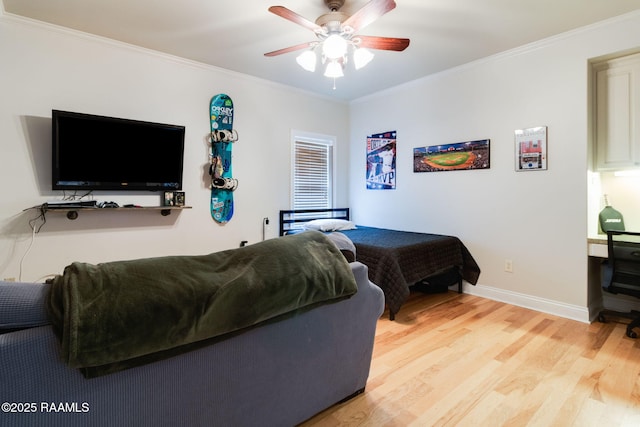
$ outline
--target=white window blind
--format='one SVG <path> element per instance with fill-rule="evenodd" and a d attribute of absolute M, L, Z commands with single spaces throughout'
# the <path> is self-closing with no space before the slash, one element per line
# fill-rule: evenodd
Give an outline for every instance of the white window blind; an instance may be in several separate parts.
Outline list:
<path fill-rule="evenodd" d="M 293 176 L 292 209 L 307 209 L 332 208 L 333 166 L 333 144 L 331 139 L 321 140 L 311 140 L 298 137 L 294 137 L 293 144 Z"/>

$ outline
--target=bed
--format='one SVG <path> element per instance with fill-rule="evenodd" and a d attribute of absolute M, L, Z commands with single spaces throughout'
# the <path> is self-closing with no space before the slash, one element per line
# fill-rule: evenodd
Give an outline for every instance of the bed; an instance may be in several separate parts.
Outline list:
<path fill-rule="evenodd" d="M 451 236 L 394 230 L 362 226 L 351 227 L 349 208 L 327 209 L 284 210 L 280 211 L 280 236 L 304 231 L 311 224 L 323 224 L 318 229 L 325 232 L 338 231 L 348 237 L 355 245 L 356 259 L 369 267 L 369 279 L 383 290 L 390 317 L 392 321 L 410 294 L 410 286 L 437 278 L 451 281 L 447 285 L 458 284 L 458 292 L 462 292 L 462 279 L 475 286 L 479 278 L 480 268 L 466 247 L 457 237 Z"/>

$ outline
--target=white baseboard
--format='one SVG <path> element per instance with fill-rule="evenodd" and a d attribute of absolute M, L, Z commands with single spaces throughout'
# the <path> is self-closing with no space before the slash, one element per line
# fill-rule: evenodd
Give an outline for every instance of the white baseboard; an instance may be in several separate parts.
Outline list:
<path fill-rule="evenodd" d="M 589 308 L 559 302 L 547 299 L 481 285 L 474 286 L 464 282 L 463 285 L 463 292 L 469 294 L 526 308 L 570 319 L 586 323 L 590 323 Z"/>

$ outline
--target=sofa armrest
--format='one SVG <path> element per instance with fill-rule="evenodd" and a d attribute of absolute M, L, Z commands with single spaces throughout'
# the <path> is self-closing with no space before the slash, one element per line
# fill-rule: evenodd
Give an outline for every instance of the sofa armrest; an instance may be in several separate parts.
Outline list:
<path fill-rule="evenodd" d="M 356 261 L 350 263 L 351 268 L 357 283 L 358 289 L 356 296 L 365 294 L 367 300 L 371 299 L 375 301 L 374 305 L 378 313 L 378 318 L 383 313 L 385 306 L 384 294 L 381 288 L 369 280 L 368 275 L 368 267 L 360 262 Z M 375 323 L 374 325 L 374 331 L 375 329 Z"/>
<path fill-rule="evenodd" d="M 0 334 L 12 331 L 46 325 L 50 323 L 46 309 L 45 303 L 49 290 L 49 284 L 44 284 L 0 281 Z"/>

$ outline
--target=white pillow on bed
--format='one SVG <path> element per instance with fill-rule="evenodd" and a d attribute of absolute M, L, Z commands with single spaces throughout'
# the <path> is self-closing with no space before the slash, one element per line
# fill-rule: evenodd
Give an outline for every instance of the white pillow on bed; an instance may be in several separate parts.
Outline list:
<path fill-rule="evenodd" d="M 350 221 L 341 219 L 318 219 L 307 222 L 303 225 L 306 230 L 329 231 L 338 231 L 355 229 L 356 227 L 354 223 Z"/>

